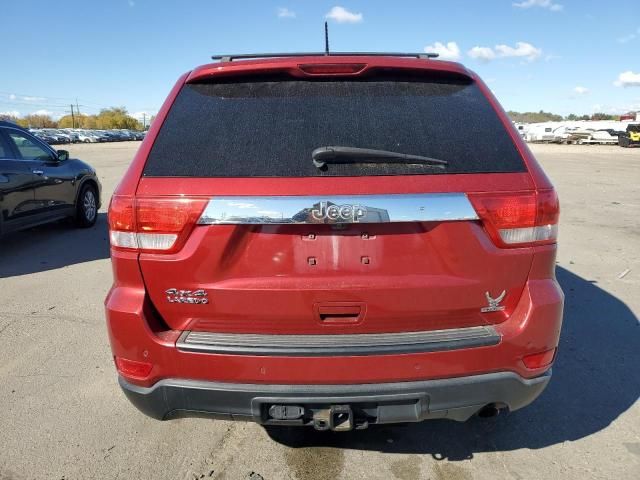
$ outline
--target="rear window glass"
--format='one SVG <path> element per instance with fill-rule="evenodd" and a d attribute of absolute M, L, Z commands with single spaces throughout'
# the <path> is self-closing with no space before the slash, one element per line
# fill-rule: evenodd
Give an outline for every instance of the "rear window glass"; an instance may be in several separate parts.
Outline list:
<path fill-rule="evenodd" d="M 491 106 L 475 84 L 467 80 L 436 79 L 424 81 L 407 80 L 317 81 L 287 79 L 283 81 L 248 81 L 185 85 L 170 110 L 149 155 L 144 172 L 146 176 L 207 177 L 281 177 L 403 175 L 455 173 L 523 172 L 526 168 L 510 137 Z M 332 164 L 322 169 L 314 166 L 311 156 L 313 150 L 325 146 L 342 146 L 383 150 L 446 160 L 449 165 L 442 171 L 423 164 L 374 163 Z"/>

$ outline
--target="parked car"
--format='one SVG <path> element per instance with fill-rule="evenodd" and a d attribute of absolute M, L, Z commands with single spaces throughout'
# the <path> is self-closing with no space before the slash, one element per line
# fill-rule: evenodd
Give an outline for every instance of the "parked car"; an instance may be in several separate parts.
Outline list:
<path fill-rule="evenodd" d="M 78 135 L 79 141 L 85 143 L 95 143 L 99 142 L 99 137 L 95 134 L 94 134 L 87 132 L 79 132 Z"/>
<path fill-rule="evenodd" d="M 111 200 L 109 222 L 114 283 L 106 299 L 107 325 L 120 385 L 129 399 L 145 414 L 158 419 L 193 415 L 340 431 L 365 428 L 374 423 L 411 422 L 439 418 L 463 421 L 476 414 L 488 416 L 526 406 L 542 392 L 550 379 L 562 322 L 563 294 L 554 276 L 559 205 L 555 189 L 492 94 L 479 77 L 460 64 L 408 56 L 354 54 L 347 56 L 315 55 L 255 59 L 249 63 L 232 59 L 196 68 L 178 80 Z"/>
<path fill-rule="evenodd" d="M 627 147 L 640 146 L 640 124 L 628 124 L 625 132 L 621 132 L 618 138 L 618 144 L 623 147 Z"/>
<path fill-rule="evenodd" d="M 66 218 L 73 218 L 78 227 L 90 227 L 95 224 L 100 206 L 101 185 L 93 168 L 80 160 L 69 158 L 69 153 L 65 150 L 54 150 L 47 144 L 26 130 L 8 122 L 0 121 L 0 234 L 6 233 Z"/>
<path fill-rule="evenodd" d="M 36 137 L 50 145 L 54 145 L 62 143 L 60 139 L 57 137 L 40 130 L 32 132 L 32 134 Z"/>

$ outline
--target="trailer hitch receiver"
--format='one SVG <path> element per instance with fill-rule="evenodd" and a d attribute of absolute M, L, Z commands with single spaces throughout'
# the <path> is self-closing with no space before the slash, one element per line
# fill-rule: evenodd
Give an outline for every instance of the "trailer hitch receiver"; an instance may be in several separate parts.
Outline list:
<path fill-rule="evenodd" d="M 348 405 L 333 405 L 327 408 L 315 410 L 313 416 L 313 425 L 316 430 L 351 431 L 354 427 L 354 420 L 352 408 Z"/>

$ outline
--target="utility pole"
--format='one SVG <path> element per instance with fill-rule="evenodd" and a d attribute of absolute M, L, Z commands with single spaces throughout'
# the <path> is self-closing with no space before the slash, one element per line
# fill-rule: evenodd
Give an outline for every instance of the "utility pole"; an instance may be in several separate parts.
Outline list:
<path fill-rule="evenodd" d="M 74 105 L 72 104 L 70 104 L 71 110 L 72 122 L 72 126 L 75 130 L 75 122 L 74 109 Z"/>
<path fill-rule="evenodd" d="M 76 97 L 76 113 L 78 116 L 78 128 L 80 128 L 82 127 L 81 122 L 82 119 L 81 116 L 79 109 L 78 99 Z"/>
<path fill-rule="evenodd" d="M 146 126 L 146 113 L 143 113 L 143 131 L 145 130 Z"/>

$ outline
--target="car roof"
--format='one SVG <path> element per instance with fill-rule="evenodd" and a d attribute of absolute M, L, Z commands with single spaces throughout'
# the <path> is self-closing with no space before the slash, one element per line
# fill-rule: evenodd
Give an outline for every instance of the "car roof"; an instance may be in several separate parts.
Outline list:
<path fill-rule="evenodd" d="M 16 129 L 30 133 L 28 130 L 17 124 L 10 121 L 2 120 L 0 120 L 0 127 L 8 127 Z"/>
<path fill-rule="evenodd" d="M 355 75 L 360 75 L 370 70 L 387 68 L 403 70 L 447 72 L 470 78 L 475 78 L 475 74 L 459 63 L 414 56 L 410 57 L 405 54 L 383 54 L 351 53 L 345 54 L 340 53 L 331 55 L 319 54 L 291 54 L 294 56 L 261 56 L 255 59 L 250 55 L 235 56 L 241 60 L 233 60 L 234 56 L 214 56 L 224 61 L 201 65 L 189 73 L 186 83 L 193 82 L 216 76 L 231 76 L 258 73 L 287 73 L 299 77 L 305 74 L 300 70 L 299 65 L 336 64 L 364 64 L 364 68 Z"/>

